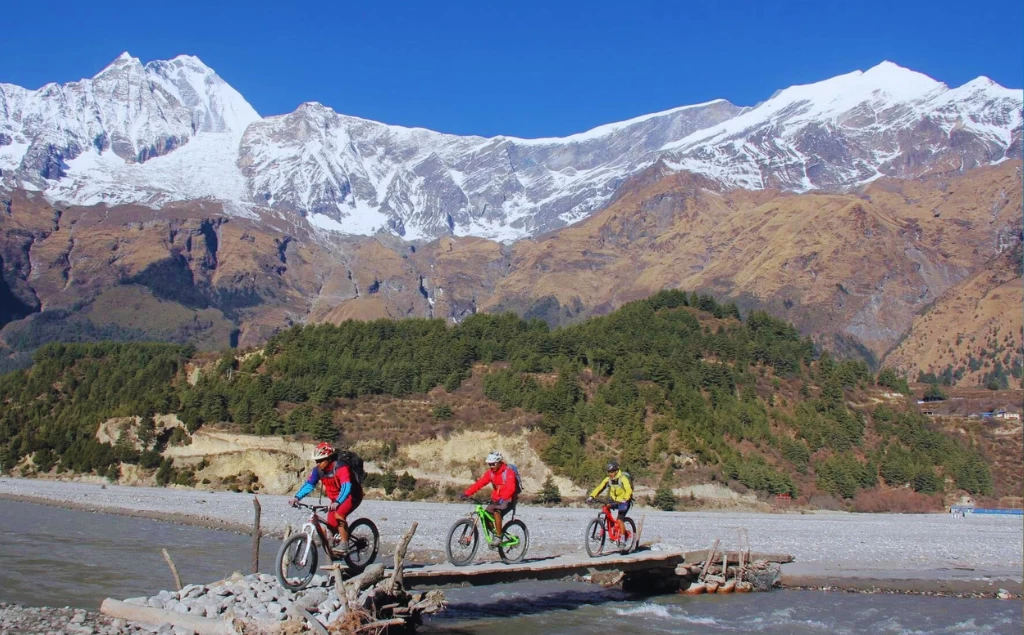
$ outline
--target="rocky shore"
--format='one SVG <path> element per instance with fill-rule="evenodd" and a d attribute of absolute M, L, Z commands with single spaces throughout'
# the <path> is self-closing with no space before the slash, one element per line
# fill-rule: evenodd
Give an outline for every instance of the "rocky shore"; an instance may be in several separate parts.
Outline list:
<path fill-rule="evenodd" d="M 61 633 L 67 635 L 115 635 L 139 633 L 174 633 L 173 629 L 170 625 L 149 627 L 129 623 L 125 620 L 113 618 L 96 612 L 70 608 L 28 607 L 0 602 L 0 634 L 9 634 Z"/>
<path fill-rule="evenodd" d="M 762 514 L 731 512 L 669 513 L 638 507 L 630 514 L 643 524 L 641 541 L 657 550 L 707 548 L 715 538 L 721 538 L 723 547 L 732 548 L 741 529 L 747 529 L 753 549 L 792 554 L 796 561 L 783 566 L 781 580 L 783 587 L 874 592 L 903 592 L 969 597 L 1020 597 L 1022 590 L 1022 523 L 1019 517 L 953 518 L 944 514 L 918 515 L 819 513 Z M 143 517 L 248 532 L 253 514 L 252 494 L 0 478 L 0 497 L 71 508 Z M 258 623 L 283 623 L 292 618 L 291 609 L 298 603 L 327 621 L 336 610 L 329 582 L 322 576 L 302 595 L 285 594 L 271 575 L 246 576 L 211 584 L 186 586 L 180 593 L 165 591 L 151 597 L 136 598 L 129 603 L 205 617 L 229 616 Z M 382 556 L 387 556 L 414 521 L 420 526 L 409 548 L 410 561 L 435 561 L 450 523 L 470 510 L 466 504 L 365 501 L 357 514 L 372 517 L 381 530 Z M 0 633 L 49 633 L 82 634 L 175 632 L 172 627 L 135 625 L 90 611 L 67 608 L 31 608 L 0 603 Z M 582 552 L 581 530 L 596 511 L 588 508 L 547 508 L 522 506 L 518 514 L 531 527 L 531 556 Z M 305 521 L 304 515 L 286 506 L 287 496 L 261 496 L 263 531 L 276 535 Z M 271 551 L 278 542 L 265 538 Z"/>
<path fill-rule="evenodd" d="M 753 550 L 793 554 L 795 563 L 835 576 L 863 572 L 914 574 L 910 576 L 1008 576 L 1019 580 L 1024 566 L 1024 524 L 1020 517 L 982 516 L 955 519 L 946 514 L 853 514 L 837 512 L 801 513 L 699 512 L 664 512 L 637 505 L 631 512 L 638 524 L 643 520 L 641 541 L 647 544 L 661 543 L 686 550 L 707 548 L 719 537 L 723 548 L 734 549 L 739 529 L 747 529 Z M 167 488 L 134 487 L 8 478 L 0 478 L 0 497 L 80 509 L 154 518 L 244 532 L 250 531 L 253 517 L 252 494 Z M 471 510 L 468 504 L 454 504 L 365 500 L 355 515 L 372 518 L 380 530 L 385 554 L 416 521 L 420 526 L 410 547 L 410 560 L 426 560 L 440 549 L 450 524 Z M 531 556 L 583 552 L 582 531 L 597 511 L 590 508 L 548 508 L 523 505 L 517 515 L 528 524 L 531 534 Z M 287 506 L 288 496 L 260 496 L 262 532 L 279 537 L 288 525 L 298 528 L 307 516 Z"/>

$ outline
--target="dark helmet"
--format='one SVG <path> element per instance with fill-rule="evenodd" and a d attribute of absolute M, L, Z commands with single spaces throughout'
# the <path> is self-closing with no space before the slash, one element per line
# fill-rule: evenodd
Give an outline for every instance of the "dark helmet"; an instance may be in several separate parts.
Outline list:
<path fill-rule="evenodd" d="M 610 472 L 619 470 L 619 463 L 616 461 L 612 461 L 607 464 L 606 471 Z"/>

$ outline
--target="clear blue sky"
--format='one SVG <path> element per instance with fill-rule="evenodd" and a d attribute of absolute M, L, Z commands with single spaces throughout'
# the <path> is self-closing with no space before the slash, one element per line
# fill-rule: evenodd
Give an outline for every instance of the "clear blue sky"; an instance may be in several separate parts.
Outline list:
<path fill-rule="evenodd" d="M 738 105 L 753 105 L 788 85 L 812 82 L 889 60 L 955 86 L 983 74 L 1013 89 L 1024 85 L 1024 3 L 1020 0 L 956 1 L 751 1 L 677 0 L 661 2 L 437 0 L 431 2 L 331 1 L 315 3 L 179 1 L 169 2 L 8 1 L 3 12 L 0 81 L 36 89 L 48 81 L 65 82 L 93 75 L 125 49 L 145 62 L 184 53 L 196 55 L 242 93 L 262 116 L 287 113 L 304 101 L 319 101 L 342 113 L 398 124 L 461 134 L 536 136 L 561 136 L 606 123 L 677 106 L 724 98 Z"/>

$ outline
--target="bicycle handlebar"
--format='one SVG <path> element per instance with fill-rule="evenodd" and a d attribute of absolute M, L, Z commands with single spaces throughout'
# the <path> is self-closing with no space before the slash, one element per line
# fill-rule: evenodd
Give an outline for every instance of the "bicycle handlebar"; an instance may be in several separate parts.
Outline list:
<path fill-rule="evenodd" d="M 300 501 L 295 504 L 295 507 L 309 509 L 314 512 L 321 511 L 325 511 L 329 509 L 329 506 L 325 505 L 312 505 L 304 503 Z"/>

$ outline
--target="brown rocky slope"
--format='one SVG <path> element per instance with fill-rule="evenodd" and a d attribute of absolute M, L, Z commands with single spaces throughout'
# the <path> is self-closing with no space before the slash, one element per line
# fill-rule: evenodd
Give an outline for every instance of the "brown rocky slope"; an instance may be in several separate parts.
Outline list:
<path fill-rule="evenodd" d="M 880 179 L 856 193 L 795 195 L 772 191 L 723 190 L 701 177 L 654 168 L 628 182 L 605 210 L 574 226 L 509 246 L 478 238 L 446 237 L 424 244 L 407 243 L 390 236 L 338 239 L 268 212 L 251 217 L 229 216 L 216 204 L 201 201 L 170 205 L 157 210 L 139 206 L 53 207 L 35 192 L 0 194 L 0 254 L 4 284 L 0 284 L 0 338 L 11 350 L 26 351 L 49 339 L 110 337 L 191 341 L 203 348 L 258 345 L 275 331 L 295 323 L 417 316 L 458 320 L 476 311 L 511 310 L 555 324 L 606 312 L 664 287 L 703 290 L 746 308 L 762 307 L 791 322 L 828 348 L 877 362 L 902 339 L 906 346 L 920 338 L 918 314 L 941 299 L 977 294 L 978 280 L 999 268 L 997 256 L 1014 248 L 1021 240 L 1021 162 L 1008 160 L 999 165 L 908 180 Z M 976 318 L 999 321 L 1003 333 L 1015 331 L 1009 312 Z M 997 275 L 1001 284 L 1021 286 L 1018 270 Z"/>

